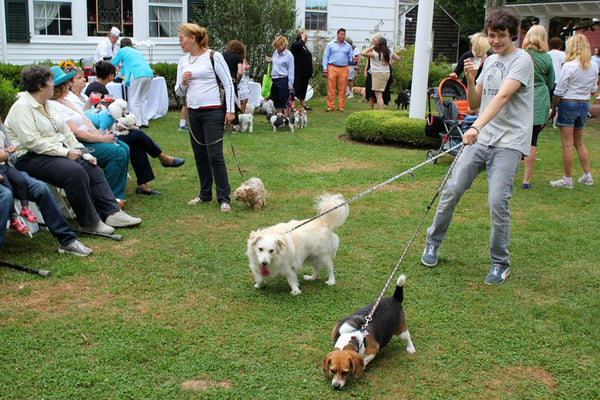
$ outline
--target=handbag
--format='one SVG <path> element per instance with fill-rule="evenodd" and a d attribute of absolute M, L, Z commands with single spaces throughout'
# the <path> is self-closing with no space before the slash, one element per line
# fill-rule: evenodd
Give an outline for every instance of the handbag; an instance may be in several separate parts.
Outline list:
<path fill-rule="evenodd" d="M 268 64 L 267 71 L 267 73 L 263 75 L 262 81 L 262 85 L 261 94 L 263 98 L 269 98 L 271 93 L 272 80 L 270 76 L 271 68 L 271 64 Z"/>
<path fill-rule="evenodd" d="M 215 77 L 219 87 L 220 96 L 221 104 L 225 106 L 225 90 L 223 85 L 217 74 L 216 74 L 214 62 L 214 55 L 215 51 L 213 49 L 210 54 L 210 59 Z"/>
<path fill-rule="evenodd" d="M 428 99 L 428 113 L 426 117 L 425 136 L 436 139 L 439 139 L 441 133 L 445 132 L 445 126 L 442 118 L 438 116 L 433 115 L 431 108 L 431 99 Z"/>

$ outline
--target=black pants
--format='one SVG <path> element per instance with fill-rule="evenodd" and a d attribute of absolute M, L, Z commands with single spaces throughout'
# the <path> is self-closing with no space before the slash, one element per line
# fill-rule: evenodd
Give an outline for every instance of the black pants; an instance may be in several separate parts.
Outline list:
<path fill-rule="evenodd" d="M 132 130 L 126 135 L 119 136 L 118 138 L 129 146 L 130 150 L 130 161 L 136 175 L 138 185 L 147 183 L 155 179 L 155 178 L 148 156 L 155 158 L 159 156 L 162 152 L 162 150 L 154 140 L 141 130 L 137 129 L 138 130 Z"/>
<path fill-rule="evenodd" d="M 33 177 L 65 190 L 68 200 L 76 215 L 80 225 L 90 225 L 119 211 L 119 208 L 105 177 L 103 171 L 99 168 L 82 159 L 72 160 L 60 157 L 35 154 L 30 152 L 20 158 L 15 165 L 19 170 L 26 172 Z"/>
<path fill-rule="evenodd" d="M 219 108 L 197 109 L 188 108 L 188 114 L 190 137 L 191 145 L 194 153 L 197 171 L 200 183 L 200 192 L 199 196 L 202 201 L 212 201 L 212 186 L 214 181 L 216 188 L 217 200 L 219 204 L 224 203 L 230 204 L 230 195 L 231 191 L 228 179 L 227 170 L 223 153 L 223 131 L 225 112 L 224 108 Z"/>

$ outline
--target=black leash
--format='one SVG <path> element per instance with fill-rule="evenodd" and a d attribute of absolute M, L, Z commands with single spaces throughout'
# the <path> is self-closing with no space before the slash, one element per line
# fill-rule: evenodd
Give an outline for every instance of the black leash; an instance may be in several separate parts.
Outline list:
<path fill-rule="evenodd" d="M 379 305 L 404 259 L 422 226 L 425 219 L 446 183 L 456 162 L 462 153 L 464 147 L 461 142 L 460 146 L 462 146 L 454 159 L 445 175 L 442 179 L 431 201 L 427 206 L 427 208 L 416 229 L 410 239 L 395 267 L 385 285 L 373 307 L 368 315 L 365 319 L 365 323 L 361 329 L 366 335 L 368 326 L 372 319 Z"/>
<path fill-rule="evenodd" d="M 226 124 L 225 130 L 227 133 L 230 139 L 231 149 L 232 149 L 232 153 L 236 162 L 236 165 L 239 172 L 243 181 L 246 181 L 245 177 L 243 173 L 233 145 L 233 136 L 231 132 L 232 130 L 232 125 L 230 124 Z"/>

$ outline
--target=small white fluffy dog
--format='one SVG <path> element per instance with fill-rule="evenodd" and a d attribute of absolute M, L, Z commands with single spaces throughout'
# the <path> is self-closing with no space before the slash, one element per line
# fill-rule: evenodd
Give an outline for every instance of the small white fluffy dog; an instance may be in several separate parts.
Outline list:
<path fill-rule="evenodd" d="M 263 101 L 259 106 L 259 112 L 263 114 L 273 114 L 275 113 L 275 109 L 274 104 L 272 100 L 266 100 L 268 101 Z"/>
<path fill-rule="evenodd" d="M 116 119 L 111 130 L 115 133 L 120 136 L 128 134 L 131 129 L 139 129 L 136 123 L 137 118 L 134 114 L 124 111 L 124 115 Z"/>
<path fill-rule="evenodd" d="M 250 267 L 255 279 L 255 288 L 263 288 L 265 278 L 269 279 L 281 276 L 285 277 L 291 289 L 291 295 L 297 295 L 301 293 L 298 284 L 297 273 L 305 262 L 313 266 L 314 274 L 304 276 L 304 280 L 315 280 L 323 267 L 327 269 L 328 276 L 327 285 L 334 285 L 335 281 L 333 260 L 336 254 L 339 243 L 339 237 L 333 231 L 344 223 L 349 213 L 348 204 L 344 205 L 288 233 L 289 230 L 300 225 L 303 221 L 292 220 L 286 223 L 282 223 L 260 230 L 251 232 L 247 242 L 247 250 L 246 254 L 249 260 Z M 320 214 L 344 203 L 343 195 L 339 194 L 333 195 L 326 193 L 317 198 L 315 207 Z"/>
<path fill-rule="evenodd" d="M 253 115 L 249 113 L 240 113 L 242 114 L 238 114 L 238 121 L 239 123 L 237 127 L 239 132 L 243 132 L 247 131 L 251 133 L 253 132 Z"/>
<path fill-rule="evenodd" d="M 261 208 L 266 205 L 265 194 L 266 196 L 266 191 L 263 182 L 259 178 L 253 177 L 243 182 L 234 192 L 234 197 L 236 201 L 240 201 L 247 205 L 255 210 L 259 210 Z"/>

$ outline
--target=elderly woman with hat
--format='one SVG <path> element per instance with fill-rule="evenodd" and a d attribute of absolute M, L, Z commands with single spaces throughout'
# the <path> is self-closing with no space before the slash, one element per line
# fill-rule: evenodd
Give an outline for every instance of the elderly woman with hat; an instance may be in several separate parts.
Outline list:
<path fill-rule="evenodd" d="M 130 216 L 120 209 L 102 171 L 97 165 L 97 161 L 75 137 L 60 115 L 48 103 L 54 92 L 53 72 L 48 66 L 35 65 L 23 69 L 21 77 L 25 92 L 20 93 L 19 97 L 10 110 L 5 122 L 9 137 L 17 148 L 16 155 L 18 159 L 14 166 L 33 177 L 65 190 L 67 198 L 77 217 L 80 226 L 89 231 L 112 234 L 115 227 L 138 226 L 143 220 Z M 60 77 L 67 80 L 73 77 L 73 72 Z"/>
<path fill-rule="evenodd" d="M 65 73 L 60 67 L 54 65 L 51 69 L 53 75 L 54 91 L 49 103 L 62 116 L 70 130 L 83 145 L 94 149 L 93 155 L 97 160 L 99 167 L 103 169 L 107 181 L 119 205 L 123 209 L 125 198 L 125 192 L 130 154 L 129 146 L 116 138 L 116 136 L 109 132 L 101 133 L 85 115 L 81 109 L 66 98 L 71 84 L 70 79 L 76 72 Z"/>

